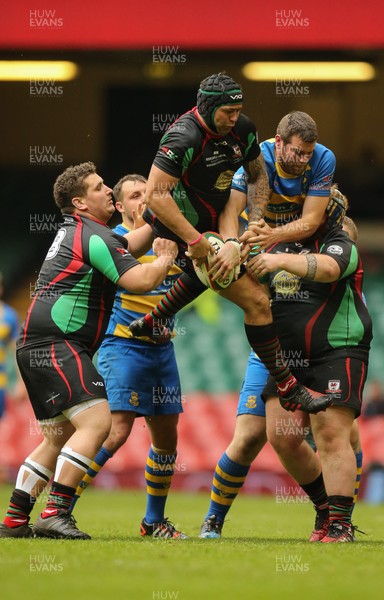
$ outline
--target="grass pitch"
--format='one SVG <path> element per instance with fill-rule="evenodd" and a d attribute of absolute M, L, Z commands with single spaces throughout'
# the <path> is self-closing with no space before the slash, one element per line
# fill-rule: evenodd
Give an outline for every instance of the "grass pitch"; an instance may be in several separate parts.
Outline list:
<path fill-rule="evenodd" d="M 77 599 L 108 600 L 193 600 L 254 600 L 326 600 L 383 599 L 384 584 L 384 506 L 371 506 L 360 503 L 355 510 L 354 520 L 368 535 L 358 535 L 356 544 L 313 545 L 306 541 L 314 521 L 314 512 L 309 503 L 276 504 L 275 499 L 240 495 L 233 505 L 223 530 L 224 536 L 221 540 L 199 540 L 197 535 L 209 502 L 209 494 L 170 493 L 166 513 L 191 539 L 183 541 L 142 539 L 139 535 L 139 524 L 144 513 L 145 491 L 104 491 L 89 488 L 78 503 L 75 513 L 79 528 L 92 534 L 92 541 L 28 539 L 22 540 L 0 539 L 0 587 L 2 600 L 21 598 L 45 600 L 66 600 L 74 595 Z M 0 489 L 2 515 L 7 505 L 11 488 L 3 485 Z M 42 501 L 34 509 L 32 521 L 44 505 Z"/>

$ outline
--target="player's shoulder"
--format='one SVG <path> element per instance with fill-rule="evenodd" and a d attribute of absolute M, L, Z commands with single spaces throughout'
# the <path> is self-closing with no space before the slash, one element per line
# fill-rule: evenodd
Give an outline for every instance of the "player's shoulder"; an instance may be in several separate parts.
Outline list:
<path fill-rule="evenodd" d="M 323 162 L 327 162 L 331 164 L 335 163 L 336 159 L 335 155 L 332 150 L 320 143 L 316 143 L 312 158 L 310 162 L 318 163 Z"/>
<path fill-rule="evenodd" d="M 346 246 L 356 246 L 355 242 L 351 238 L 346 231 L 339 227 L 333 227 L 327 231 L 324 237 L 323 242 L 324 245 L 338 243 L 342 244 Z"/>
<path fill-rule="evenodd" d="M 197 118 L 193 109 L 183 114 L 174 121 L 169 127 L 162 138 L 161 143 L 163 143 L 171 139 L 190 140 L 198 139 L 202 136 L 204 136 L 204 130 L 201 124 Z"/>
<path fill-rule="evenodd" d="M 120 223 L 114 227 L 112 231 L 117 234 L 121 235 L 122 236 L 126 235 L 130 230 L 122 223 Z"/>
<path fill-rule="evenodd" d="M 275 162 L 275 138 L 271 138 L 261 142 L 260 145 L 261 151 L 265 160 L 269 161 L 273 159 L 273 165 Z"/>
<path fill-rule="evenodd" d="M 80 217 L 84 226 L 85 234 L 85 240 L 89 240 L 89 244 L 96 248 L 97 243 L 97 239 L 110 247 L 115 247 L 116 242 L 117 243 L 127 250 L 128 243 L 124 235 L 125 231 L 121 234 L 116 232 L 107 225 L 95 220 L 85 217 Z"/>
<path fill-rule="evenodd" d="M 338 227 L 334 227 L 326 233 L 323 239 L 319 250 L 321 254 L 325 254 L 338 260 L 338 258 L 353 256 L 356 261 L 358 259 L 359 253 L 355 243 L 345 231 Z"/>
<path fill-rule="evenodd" d="M 240 113 L 237 121 L 235 125 L 234 130 L 235 132 L 244 133 L 255 133 L 256 131 L 256 126 L 254 122 L 248 117 L 244 114 Z"/>

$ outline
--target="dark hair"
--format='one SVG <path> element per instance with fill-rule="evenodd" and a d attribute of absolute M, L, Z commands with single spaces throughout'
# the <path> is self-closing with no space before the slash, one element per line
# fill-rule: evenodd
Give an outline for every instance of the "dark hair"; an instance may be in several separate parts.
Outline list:
<path fill-rule="evenodd" d="M 142 175 L 133 173 L 135 174 L 128 174 L 121 178 L 116 184 L 113 189 L 113 194 L 115 201 L 121 201 L 121 192 L 123 184 L 127 181 L 133 181 L 131 182 L 139 181 L 143 183 L 147 183 L 147 179 Z"/>
<path fill-rule="evenodd" d="M 317 127 L 315 122 L 307 113 L 299 111 L 293 111 L 284 116 L 278 124 L 276 133 L 280 135 L 283 141 L 287 143 L 291 140 L 292 136 L 297 135 L 303 142 L 312 143 L 317 140 Z"/>
<path fill-rule="evenodd" d="M 56 180 L 53 189 L 53 194 L 55 203 L 60 209 L 63 214 L 65 212 L 70 213 L 74 212 L 74 207 L 72 203 L 72 199 L 79 196 L 83 196 L 87 192 L 87 187 L 84 183 L 84 180 L 90 175 L 96 173 L 96 166 L 91 162 L 87 162 L 77 165 L 68 167 Z"/>

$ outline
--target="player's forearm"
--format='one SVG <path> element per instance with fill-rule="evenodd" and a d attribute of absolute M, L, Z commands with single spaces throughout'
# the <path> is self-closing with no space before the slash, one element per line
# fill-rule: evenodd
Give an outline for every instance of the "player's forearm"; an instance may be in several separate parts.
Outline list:
<path fill-rule="evenodd" d="M 142 275 L 143 277 L 143 284 L 148 288 L 144 291 L 149 291 L 155 288 L 162 283 L 169 271 L 172 267 L 174 263 L 175 258 L 175 254 L 165 254 L 160 256 L 152 263 L 146 263 L 141 266 L 144 266 Z"/>
<path fill-rule="evenodd" d="M 223 211 L 220 215 L 218 222 L 219 232 L 222 236 L 225 241 L 228 238 L 237 238 L 239 234 L 239 212 L 237 208 L 234 204 L 228 202 Z"/>
<path fill-rule="evenodd" d="M 297 255 L 287 254 L 283 254 L 277 255 L 281 268 L 290 273 L 296 275 L 301 278 L 318 282 L 329 283 L 337 281 L 340 276 L 340 269 L 336 261 L 331 257 L 320 254 L 309 254 Z"/>
<path fill-rule="evenodd" d="M 199 233 L 187 220 L 183 215 L 170 194 L 168 193 L 161 195 L 154 193 L 149 195 L 146 202 L 148 207 L 152 210 L 158 219 L 168 228 L 187 243 L 194 241 L 198 237 Z"/>
<path fill-rule="evenodd" d="M 268 177 L 263 156 L 260 154 L 258 158 L 244 167 L 247 174 L 247 196 L 248 216 L 249 222 L 253 221 L 257 221 L 264 216 L 270 196 L 270 191 Z"/>
<path fill-rule="evenodd" d="M 175 257 L 175 253 L 165 253 L 151 263 L 146 263 L 134 266 L 119 278 L 118 285 L 131 292 L 138 294 L 146 293 L 156 288 L 163 281 L 174 262 Z"/>
<path fill-rule="evenodd" d="M 273 243 L 301 241 L 310 237 L 315 233 L 319 225 L 310 221 L 306 219 L 301 218 L 294 221 L 275 228 L 274 233 L 274 241 Z"/>
<path fill-rule="evenodd" d="M 141 256 L 145 254 L 151 247 L 153 240 L 153 233 L 151 228 L 147 223 L 141 227 L 124 235 L 128 241 L 128 248 L 130 253 L 136 258 Z"/>

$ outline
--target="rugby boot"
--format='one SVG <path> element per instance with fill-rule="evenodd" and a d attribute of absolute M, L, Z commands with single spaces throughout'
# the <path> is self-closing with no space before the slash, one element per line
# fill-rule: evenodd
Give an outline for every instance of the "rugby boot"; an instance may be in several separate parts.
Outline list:
<path fill-rule="evenodd" d="M 86 540 L 91 539 L 91 536 L 81 531 L 77 528 L 75 519 L 68 510 L 59 509 L 51 516 L 44 518 L 40 515 L 33 526 L 33 531 L 34 537 L 42 537 L 62 539 L 81 539 Z"/>
<path fill-rule="evenodd" d="M 177 530 L 173 523 L 166 518 L 164 521 L 157 523 L 149 524 L 143 519 L 140 526 L 140 533 L 141 537 L 150 536 L 153 538 L 162 539 L 188 539 L 188 536 L 180 531 Z"/>

